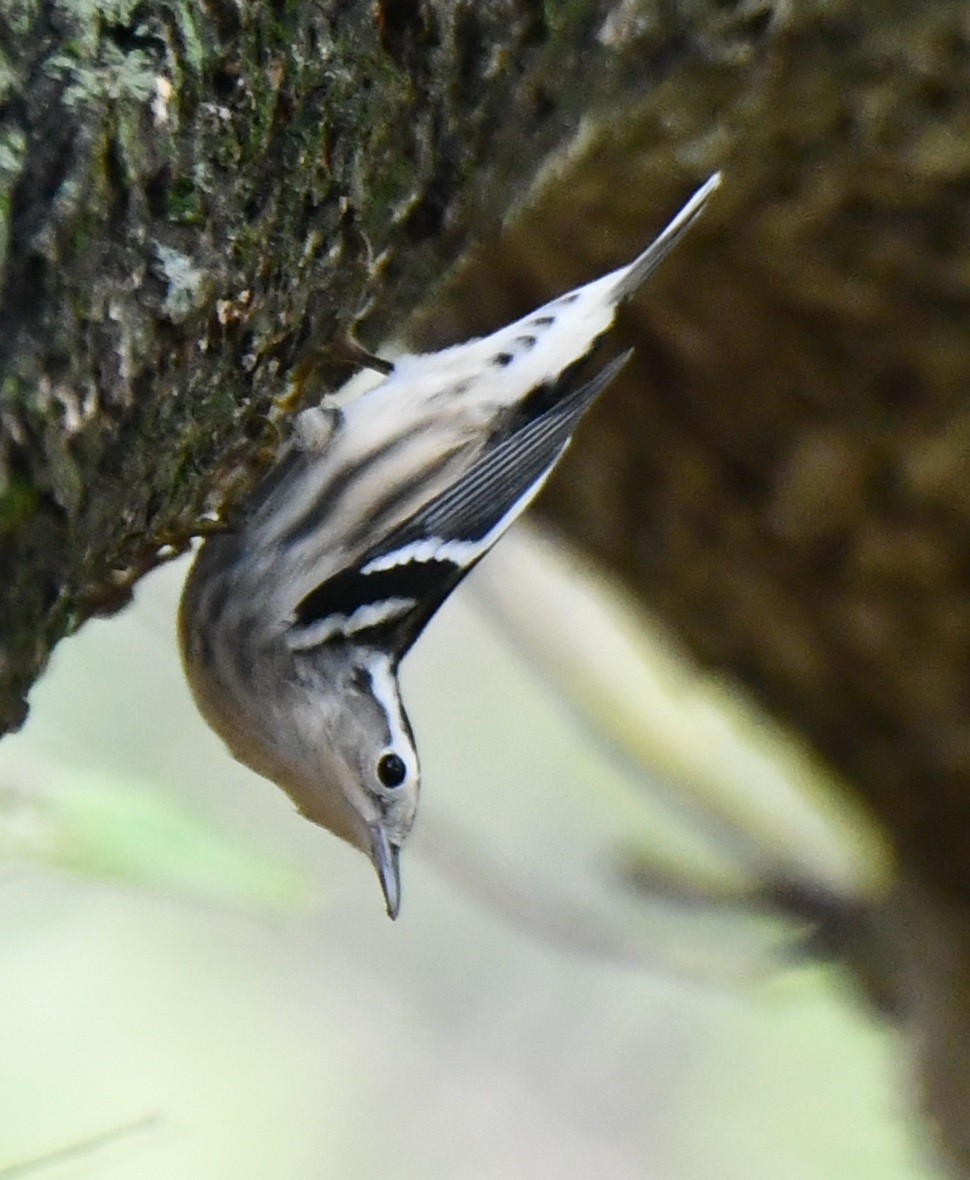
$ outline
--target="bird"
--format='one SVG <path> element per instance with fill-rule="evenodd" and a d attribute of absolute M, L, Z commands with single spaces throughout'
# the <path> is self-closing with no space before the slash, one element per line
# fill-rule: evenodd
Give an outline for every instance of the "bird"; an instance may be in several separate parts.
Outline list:
<path fill-rule="evenodd" d="M 389 917 L 397 918 L 401 903 L 400 852 L 415 822 L 420 788 L 419 754 L 397 682 L 400 663 L 444 600 L 531 503 L 564 453 L 583 415 L 633 355 L 630 349 L 588 376 L 590 362 L 621 304 L 643 284 L 677 244 L 722 181 L 715 172 L 633 262 L 565 294 L 491 334 L 433 352 L 372 361 L 385 379 L 345 405 L 326 398 L 300 414 L 276 462 L 240 506 L 231 526 L 204 539 L 187 579 L 179 607 L 179 641 L 187 679 L 200 712 L 239 761 L 283 788 L 303 815 L 364 852 L 375 866 Z"/>

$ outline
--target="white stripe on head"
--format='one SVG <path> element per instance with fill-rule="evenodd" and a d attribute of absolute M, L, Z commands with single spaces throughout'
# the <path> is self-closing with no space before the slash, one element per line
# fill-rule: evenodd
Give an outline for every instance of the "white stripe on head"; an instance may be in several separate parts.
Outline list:
<path fill-rule="evenodd" d="M 418 763 L 408 724 L 405 720 L 396 673 L 392 668 L 392 657 L 385 653 L 373 650 L 363 664 L 371 679 L 373 697 L 381 706 L 385 714 L 390 734 L 390 748 L 404 760 L 408 773 L 407 781 L 413 782 L 418 774 Z"/>

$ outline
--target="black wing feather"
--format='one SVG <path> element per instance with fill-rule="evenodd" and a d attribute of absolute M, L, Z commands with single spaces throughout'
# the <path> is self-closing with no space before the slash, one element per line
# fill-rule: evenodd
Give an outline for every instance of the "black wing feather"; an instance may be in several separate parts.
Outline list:
<path fill-rule="evenodd" d="M 556 401 L 545 389 L 542 400 L 550 405 L 538 415 L 516 423 L 508 433 L 500 434 L 463 475 L 445 492 L 397 528 L 368 557 L 368 561 L 422 539 L 435 538 L 445 541 L 476 541 L 485 536 L 526 492 L 555 464 L 584 414 L 602 390 L 610 383 L 632 354 L 627 352 L 610 363 L 594 377 L 572 393 Z"/>
<path fill-rule="evenodd" d="M 564 450 L 583 414 L 632 355 L 627 352 L 577 389 L 564 395 L 561 387 L 537 391 L 545 408 L 533 417 L 521 415 L 496 436 L 466 472 L 441 495 L 400 524 L 360 559 L 359 563 L 332 576 L 303 599 L 296 609 L 296 626 L 307 626 L 332 614 L 349 615 L 355 608 L 391 598 L 410 599 L 415 604 L 404 615 L 353 633 L 358 642 L 378 642 L 403 656 L 444 600 L 487 550 L 462 561 L 448 557 L 446 550 L 427 560 L 409 559 L 388 568 L 364 572 L 369 564 L 423 540 L 473 543 L 482 540 L 527 492 L 550 471 Z"/>

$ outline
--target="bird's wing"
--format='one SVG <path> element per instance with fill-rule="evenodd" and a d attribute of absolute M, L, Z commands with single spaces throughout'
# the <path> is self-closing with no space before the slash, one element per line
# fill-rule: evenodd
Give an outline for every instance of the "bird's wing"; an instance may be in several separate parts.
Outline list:
<path fill-rule="evenodd" d="M 542 408 L 529 413 L 529 402 L 506 429 L 498 433 L 452 485 L 394 529 L 352 566 L 339 571 L 304 597 L 297 607 L 289 638 L 291 647 L 304 651 L 337 638 L 389 643 L 403 656 L 449 593 L 533 500 L 565 449 L 583 414 L 629 359 L 629 351 L 603 368 L 596 376 L 569 392 L 576 376 L 565 376 L 561 387 L 536 390 L 536 399 Z"/>

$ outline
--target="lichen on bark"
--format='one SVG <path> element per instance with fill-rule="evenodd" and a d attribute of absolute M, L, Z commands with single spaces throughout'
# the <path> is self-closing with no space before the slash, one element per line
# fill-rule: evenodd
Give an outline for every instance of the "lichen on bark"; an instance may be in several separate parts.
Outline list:
<path fill-rule="evenodd" d="M 23 719 L 25 692 L 55 641 L 95 610 L 111 610 L 163 546 L 185 544 L 203 511 L 232 497 L 225 476 L 273 445 L 279 409 L 326 388 L 344 372 L 324 349 L 333 336 L 351 327 L 376 341 L 427 292 L 482 222 L 496 222 L 525 190 L 538 163 L 571 133 L 591 98 L 583 78 L 611 79 L 615 49 L 593 35 L 611 10 L 609 4 L 532 2 L 243 4 L 181 0 L 4 0 L 0 5 L 0 503 L 0 729 Z M 617 106 L 647 75 L 594 87 Z"/>
<path fill-rule="evenodd" d="M 719 165 L 728 177 L 717 204 L 637 305 L 635 381 L 610 391 L 550 489 L 544 508 L 673 626 L 700 660 L 731 673 L 824 752 L 870 803 L 901 853 L 900 881 L 879 907 L 844 915 L 829 933 L 871 998 L 912 1034 L 926 1103 L 956 1169 L 970 1168 L 966 1112 L 970 1083 L 970 941 L 966 916 L 970 871 L 970 593 L 970 415 L 968 407 L 970 37 L 961 0 L 933 4 L 692 0 L 420 0 L 246 4 L 214 0 L 0 0 L 0 729 L 22 718 L 24 694 L 56 641 L 94 609 L 111 609 L 163 546 L 184 544 L 205 510 L 228 503 L 278 437 L 287 407 L 330 386 L 345 372 L 326 344 L 351 326 L 371 346 L 402 325 L 472 241 L 485 241 L 480 262 L 450 300 L 436 300 L 426 341 L 448 344 L 629 258 L 694 182 Z M 526 195 L 541 174 L 542 202 L 530 211 Z"/>

